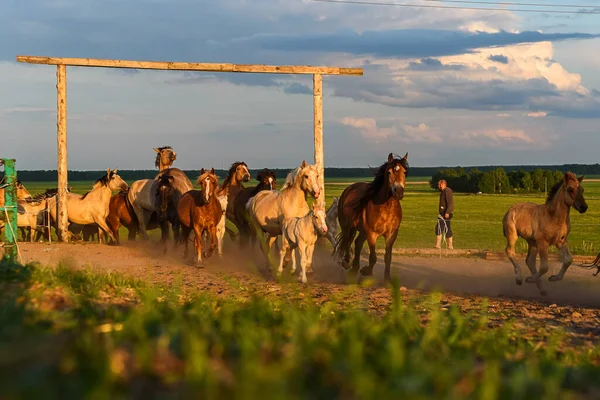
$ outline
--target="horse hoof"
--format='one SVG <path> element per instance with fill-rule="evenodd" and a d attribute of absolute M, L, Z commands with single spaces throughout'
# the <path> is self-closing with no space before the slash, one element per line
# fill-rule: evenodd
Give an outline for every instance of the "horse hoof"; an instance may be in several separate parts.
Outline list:
<path fill-rule="evenodd" d="M 554 282 L 556 282 L 562 280 L 562 277 L 560 277 L 557 275 L 553 275 L 549 277 L 549 281 Z"/>
<path fill-rule="evenodd" d="M 360 270 L 360 274 L 363 276 L 371 276 L 373 275 L 372 271 L 373 270 L 368 268 L 364 268 Z"/>
<path fill-rule="evenodd" d="M 204 267 L 204 263 L 203 260 L 199 260 L 201 261 L 197 261 L 195 264 L 196 267 L 198 268 L 202 268 Z"/>
<path fill-rule="evenodd" d="M 537 281 L 530 276 L 531 277 L 527 277 L 525 281 L 528 283 L 536 283 Z"/>
<path fill-rule="evenodd" d="M 518 285 L 522 285 L 523 281 L 523 279 L 521 278 L 517 278 L 516 280 L 516 284 Z"/>

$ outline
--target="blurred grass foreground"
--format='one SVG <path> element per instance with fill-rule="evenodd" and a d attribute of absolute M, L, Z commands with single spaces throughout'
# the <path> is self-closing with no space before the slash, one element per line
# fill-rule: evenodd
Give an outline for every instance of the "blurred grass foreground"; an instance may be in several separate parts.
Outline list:
<path fill-rule="evenodd" d="M 476 313 L 462 313 L 456 304 L 441 308 L 439 298 L 434 294 L 407 300 L 396 285 L 391 288 L 393 300 L 388 311 L 377 316 L 360 307 L 344 305 L 344 298 L 318 305 L 309 298 L 293 301 L 283 296 L 256 296 L 248 301 L 218 298 L 205 292 L 185 293 L 176 286 L 163 287 L 130 280 L 116 274 L 75 270 L 63 265 L 51 269 L 35 264 L 22 266 L 2 262 L 0 266 L 0 399 L 45 398 L 124 398 L 323 399 L 343 398 L 476 399 L 557 399 L 588 398 L 600 395 L 599 348 L 583 350 L 562 345 L 560 330 L 543 341 L 527 339 L 510 320 L 498 327 L 489 325 L 487 305 Z"/>

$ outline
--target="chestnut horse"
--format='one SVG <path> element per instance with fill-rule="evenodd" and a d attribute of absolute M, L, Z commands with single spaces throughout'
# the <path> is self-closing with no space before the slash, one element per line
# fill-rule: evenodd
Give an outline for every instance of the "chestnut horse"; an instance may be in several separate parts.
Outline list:
<path fill-rule="evenodd" d="M 134 210 L 127 197 L 127 192 L 121 192 L 111 197 L 109 208 L 109 214 L 107 218 L 107 224 L 112 231 L 116 240 L 115 244 L 120 245 L 119 228 L 123 225 L 128 231 L 128 240 L 134 241 L 139 230 L 139 223 Z M 146 226 L 147 230 L 159 229 L 160 225 L 157 218 L 157 214 L 153 212 Z"/>
<path fill-rule="evenodd" d="M 567 238 L 570 232 L 570 207 L 574 208 L 580 213 L 586 213 L 588 206 L 583 196 L 584 189 L 581 185 L 584 176 L 577 178 L 575 174 L 567 171 L 561 181 L 554 185 L 548 193 L 545 204 L 537 204 L 529 202 L 514 203 L 505 214 L 502 221 L 504 235 L 507 241 L 506 254 L 513 265 L 517 284 L 522 285 L 521 267 L 517 261 L 514 246 L 520 236 L 528 242 L 528 251 L 526 263 L 531 272 L 532 276 L 526 278 L 526 283 L 536 283 L 538 290 L 542 296 L 548 295 L 542 284 L 541 277 L 548 272 L 548 249 L 552 244 L 559 249 L 562 266 L 558 274 L 549 277 L 549 281 L 553 282 L 562 280 L 573 259 L 568 247 Z M 540 270 L 536 272 L 536 259 L 538 252 L 540 257 Z"/>
<path fill-rule="evenodd" d="M 195 234 L 196 266 L 202 266 L 203 262 L 203 255 L 206 259 L 211 256 L 217 246 L 217 237 L 216 232 L 217 226 L 222 216 L 222 207 L 215 193 L 219 184 L 213 167 L 210 172 L 205 171 L 203 167 L 199 180 L 201 187 L 201 191 L 197 190 L 191 190 L 184 194 L 178 204 L 177 210 L 177 214 L 182 226 L 182 232 L 179 238 L 179 243 L 184 242 L 185 246 L 183 255 L 184 259 L 188 256 L 188 238 L 193 228 Z M 209 250 L 202 252 L 202 233 L 207 230 L 211 241 Z"/>
<path fill-rule="evenodd" d="M 239 240 L 240 248 L 245 248 L 250 240 L 254 244 L 256 240 L 255 232 L 253 231 L 248 219 L 248 212 L 246 209 L 246 205 L 251 198 L 261 191 L 266 190 L 275 191 L 277 186 L 276 183 L 276 171 L 265 168 L 263 170 L 259 171 L 256 178 L 258 182 L 257 186 L 242 189 L 233 201 L 233 217 L 231 220 L 239 231 Z"/>
<path fill-rule="evenodd" d="M 370 252 L 368 265 L 360 270 L 361 275 L 366 276 L 372 275 L 373 268 L 377 260 L 376 249 L 376 241 L 379 236 L 385 236 L 385 254 L 384 258 L 385 266 L 384 278 L 387 282 L 391 281 L 391 268 L 392 248 L 397 237 L 402 218 L 402 210 L 400 202 L 404 197 L 406 178 L 409 168 L 407 159 L 408 153 L 402 158 L 396 158 L 390 152 L 387 162 L 380 166 L 372 182 L 357 182 L 347 187 L 340 196 L 338 206 L 338 218 L 341 231 L 338 235 L 333 255 L 342 259 L 342 267 L 347 270 L 350 265 L 351 251 L 350 247 L 358 231 L 358 236 L 355 241 L 354 257 L 350 271 L 353 275 L 359 271 L 361 250 L 365 240 L 367 240 Z"/>

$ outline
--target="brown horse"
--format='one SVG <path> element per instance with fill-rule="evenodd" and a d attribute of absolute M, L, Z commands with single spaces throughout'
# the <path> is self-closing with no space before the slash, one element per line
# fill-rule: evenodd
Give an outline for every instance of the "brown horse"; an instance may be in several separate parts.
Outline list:
<path fill-rule="evenodd" d="M 265 168 L 257 173 L 258 184 L 254 187 L 245 188 L 240 191 L 233 201 L 233 217 L 231 220 L 237 228 L 239 232 L 239 243 L 241 248 L 245 248 L 250 240 L 254 244 L 256 240 L 256 236 L 254 231 L 249 223 L 248 212 L 246 209 L 246 205 L 251 198 L 261 191 L 266 190 L 275 191 L 277 186 L 276 183 L 276 171 Z"/>
<path fill-rule="evenodd" d="M 377 238 L 383 235 L 386 243 L 384 260 L 385 264 L 384 279 L 389 282 L 391 278 L 390 270 L 391 268 L 392 248 L 397 237 L 400 224 L 402 220 L 402 210 L 400 202 L 404 195 L 406 178 L 409 168 L 407 159 L 408 153 L 402 158 L 396 158 L 390 152 L 387 162 L 380 166 L 372 182 L 358 182 L 351 185 L 344 190 L 339 198 L 338 209 L 338 218 L 341 231 L 338 235 L 334 252 L 335 257 L 343 258 L 342 267 L 348 270 L 350 263 L 350 247 L 358 231 L 358 236 L 355 241 L 354 257 L 350 271 L 353 275 L 360 269 L 360 254 L 365 240 L 367 240 L 370 250 L 369 265 L 360 270 L 361 275 L 366 276 L 372 275 L 372 271 L 377 259 L 375 246 Z"/>
<path fill-rule="evenodd" d="M 136 235 L 139 229 L 139 223 L 134 211 L 127 197 L 127 192 L 121 192 L 111 197 L 111 200 L 109 206 L 109 215 L 107 218 L 107 223 L 116 239 L 116 244 L 120 246 L 119 229 L 123 225 L 128 231 L 128 240 L 133 241 L 136 239 Z M 158 221 L 156 212 L 152 214 L 146 226 L 147 230 L 159 229 L 160 225 Z"/>
<path fill-rule="evenodd" d="M 193 228 L 195 234 L 196 266 L 202 266 L 203 262 L 202 256 L 206 258 L 211 256 L 217 245 L 217 239 L 216 232 L 217 226 L 222 216 L 222 207 L 215 193 L 218 187 L 218 180 L 213 167 L 210 172 L 205 171 L 203 167 L 199 180 L 201 187 L 201 191 L 197 190 L 191 190 L 184 194 L 178 204 L 177 210 L 177 214 L 182 226 L 182 232 L 179 238 L 179 243 L 184 242 L 185 246 L 183 257 L 187 259 L 188 251 L 188 238 Z M 204 231 L 208 232 L 211 241 L 209 250 L 202 252 L 202 234 Z"/>
<path fill-rule="evenodd" d="M 521 267 L 517 261 L 514 246 L 520 236 L 528 242 L 528 251 L 526 263 L 533 276 L 525 278 L 527 283 L 535 283 L 541 295 L 546 296 L 547 292 L 543 287 L 541 277 L 548 272 L 548 249 L 552 244 L 559 249 L 562 262 L 562 266 L 558 274 L 550 276 L 549 281 L 558 281 L 562 280 L 573 259 L 568 247 L 567 238 L 570 232 L 570 207 L 574 208 L 580 213 L 586 213 L 588 206 L 583 196 L 584 189 L 581 185 L 584 176 L 577 178 L 574 173 L 566 172 L 562 181 L 554 185 L 548 194 L 545 204 L 537 204 L 529 202 L 523 202 L 515 204 L 509 208 L 502 219 L 504 235 L 507 241 L 506 254 L 513 265 L 517 284 L 522 285 Z M 540 257 L 540 270 L 536 272 L 536 259 L 538 252 Z"/>

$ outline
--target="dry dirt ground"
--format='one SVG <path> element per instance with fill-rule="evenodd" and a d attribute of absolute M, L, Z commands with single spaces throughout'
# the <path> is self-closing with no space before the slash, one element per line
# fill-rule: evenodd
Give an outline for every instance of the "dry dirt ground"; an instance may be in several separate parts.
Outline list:
<path fill-rule="evenodd" d="M 374 272 L 374 286 L 365 287 L 349 284 L 346 275 L 334 261 L 326 248 L 316 248 L 314 273 L 309 275 L 307 285 L 297 284 L 289 274 L 289 267 L 285 270 L 283 282 L 266 277 L 260 267 L 265 263 L 259 250 L 241 253 L 227 242 L 223 259 L 219 259 L 216 253 L 206 261 L 204 268 L 197 268 L 182 259 L 180 250 L 171 250 L 164 256 L 158 243 L 126 242 L 119 247 L 87 243 L 19 243 L 23 262 L 37 261 L 44 265 L 55 265 L 61 261 L 73 266 L 101 271 L 112 271 L 145 281 L 170 285 L 179 283 L 185 291 L 207 291 L 223 297 L 246 299 L 253 295 L 303 300 L 311 299 L 318 304 L 335 300 L 351 307 L 361 307 L 378 314 L 387 310 L 392 300 L 390 289 L 382 283 L 383 271 L 383 256 L 379 255 Z M 507 261 L 491 261 L 476 257 L 420 256 L 394 255 L 392 274 L 399 277 L 404 300 L 421 297 L 423 293 L 437 289 L 441 291 L 441 305 L 458 304 L 462 311 L 474 311 L 479 310 L 484 297 L 489 299 L 489 310 L 492 314 L 491 323 L 499 325 L 508 318 L 515 318 L 523 325 L 541 326 L 566 328 L 570 336 L 578 342 L 593 345 L 600 333 L 600 276 L 594 277 L 591 271 L 572 265 L 562 282 L 550 282 L 546 279 L 560 268 L 558 261 L 552 261 L 544 283 L 548 292 L 547 297 L 540 296 L 534 284 L 516 285 L 512 265 Z M 521 259 L 525 278 L 529 271 Z"/>

